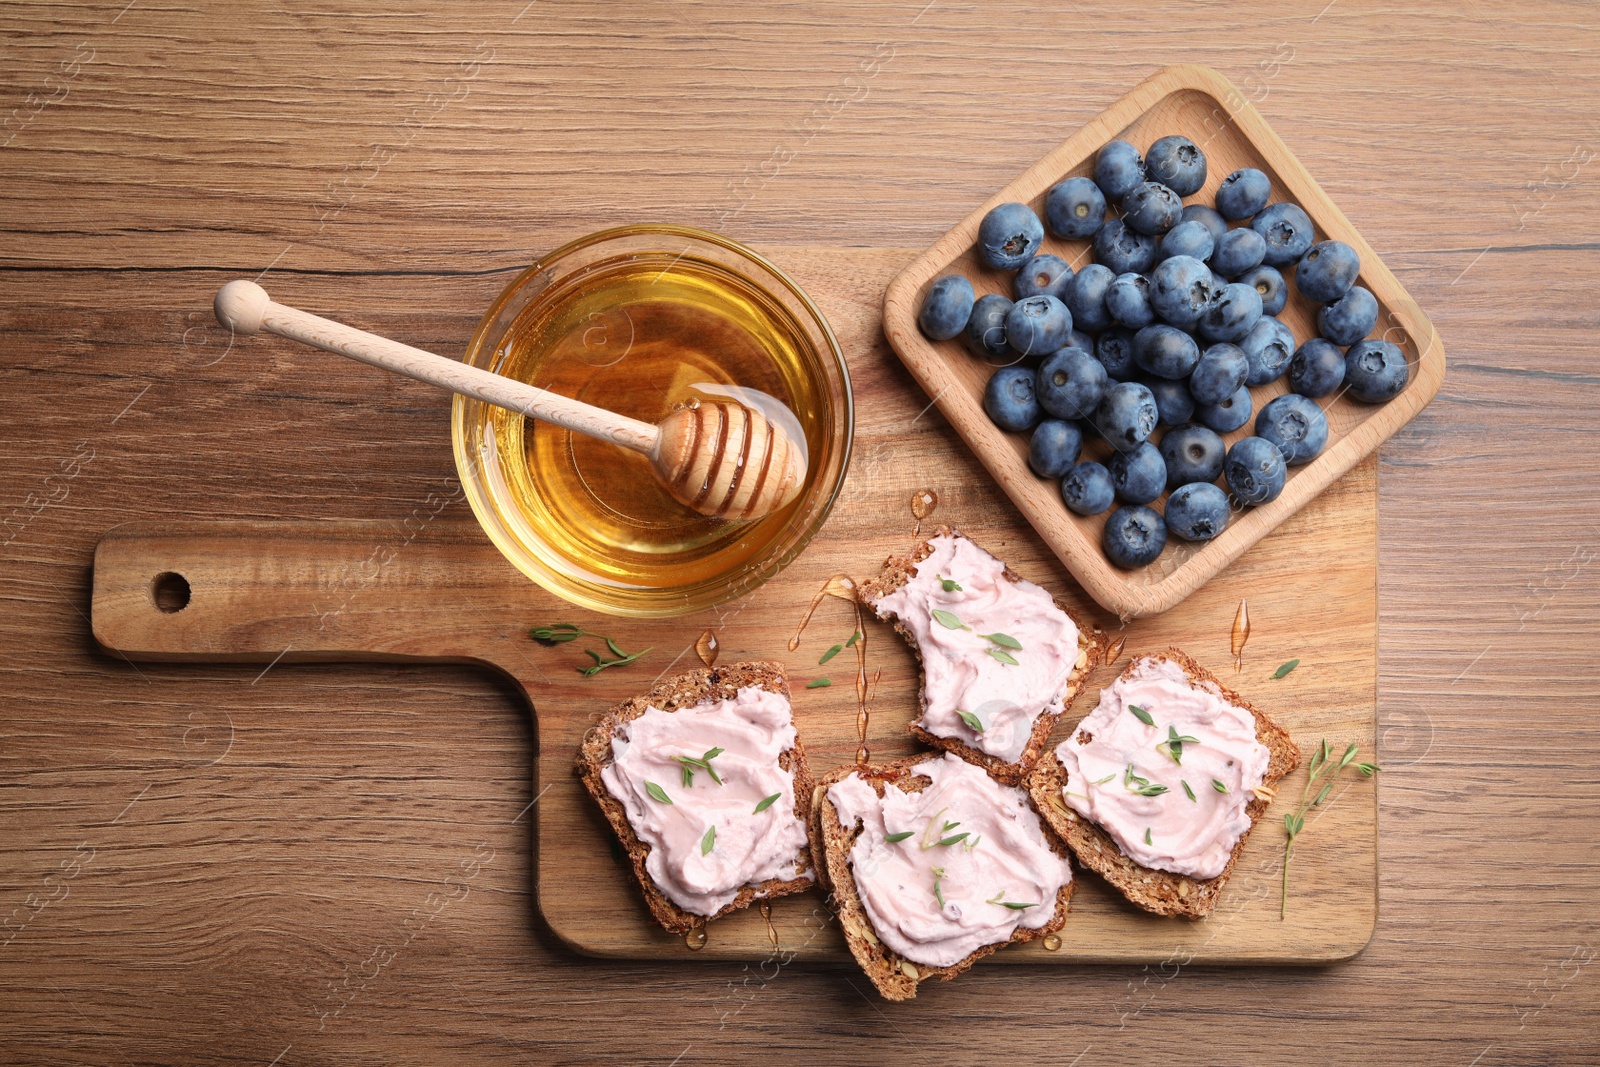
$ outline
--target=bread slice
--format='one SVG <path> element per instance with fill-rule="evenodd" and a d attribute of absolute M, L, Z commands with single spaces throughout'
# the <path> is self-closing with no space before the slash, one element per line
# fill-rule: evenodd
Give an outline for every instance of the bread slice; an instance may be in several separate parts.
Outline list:
<path fill-rule="evenodd" d="M 1211 912 L 1231 874 L 1251 831 L 1272 799 L 1259 793 L 1245 807 L 1251 824 L 1241 835 L 1221 875 L 1203 880 L 1143 866 L 1128 857 L 1107 833 L 1069 807 L 1061 795 L 1067 784 L 1067 775 L 1052 751 L 1031 773 L 1027 786 L 1037 809 L 1072 850 L 1081 865 L 1099 874 L 1136 906 L 1160 915 L 1202 918 Z M 1179 664 L 1192 684 L 1214 686 L 1222 698 L 1253 713 L 1258 741 L 1269 750 L 1270 758 L 1262 786 L 1269 789 L 1299 765 L 1301 755 L 1286 730 L 1185 653 L 1172 647 L 1165 652 L 1135 657 L 1122 676 L 1129 676 L 1143 661 L 1168 660 Z"/>
<path fill-rule="evenodd" d="M 982 946 L 952 966 L 935 967 L 902 959 L 885 947 L 875 934 L 855 881 L 849 852 L 861 830 L 860 824 L 845 828 L 827 794 L 827 788 L 853 774 L 860 773 L 881 797 L 887 788 L 897 788 L 907 793 L 917 793 L 930 784 L 930 779 L 913 773 L 913 769 L 934 756 L 925 753 L 889 763 L 848 765 L 836 769 L 818 780 L 813 800 L 814 822 L 810 837 L 814 863 L 853 956 L 882 996 L 891 1001 L 914 999 L 919 984 L 936 978 L 946 982 L 969 969 L 976 961 L 1007 945 L 1035 940 L 1060 930 L 1065 922 L 1075 880 L 1069 881 L 1058 891 L 1054 915 L 1049 922 L 1036 929 L 1018 926 L 1007 941 Z M 1067 847 L 1045 819 L 1041 819 L 1041 828 L 1052 850 L 1064 858 L 1070 857 Z"/>
<path fill-rule="evenodd" d="M 1091 671 L 1100 663 L 1106 644 L 1105 634 L 1092 628 L 1056 602 L 1056 606 L 1070 617 L 1079 630 L 1079 653 L 1077 662 L 1057 699 L 1062 711 L 1046 711 L 1039 716 L 1020 757 L 1010 763 L 956 739 L 934 735 L 914 721 L 908 725 L 909 732 L 922 743 L 957 755 L 967 761 L 982 767 L 997 779 L 1008 784 L 1020 784 L 1038 760 L 1060 715 L 1080 694 Z M 877 602 L 907 583 L 916 574 L 916 565 L 932 553 L 931 538 L 918 543 L 905 557 L 892 556 L 887 559 L 878 575 L 858 584 L 857 595 L 861 602 L 876 613 Z M 912 649 L 921 665 L 922 653 L 912 632 L 896 617 L 893 626 Z M 934 537 L 947 536 L 972 540 L 953 528 L 941 525 L 935 530 Z M 1007 566 L 1003 577 L 1014 583 L 1024 580 Z M 926 708 L 925 676 L 918 703 Z"/>
<path fill-rule="evenodd" d="M 753 687 L 790 697 L 784 665 L 775 662 L 747 661 L 709 669 L 694 669 L 657 685 L 647 693 L 621 703 L 603 717 L 586 735 L 579 750 L 577 769 L 586 789 L 599 805 L 624 849 L 652 916 L 670 932 L 682 934 L 730 912 L 749 906 L 752 902 L 804 891 L 814 886 L 810 850 L 802 848 L 796 862 L 796 878 L 774 879 L 742 888 L 735 900 L 708 917 L 681 909 L 656 886 L 645 865 L 651 846 L 640 840 L 628 820 L 624 805 L 609 793 L 600 775 L 612 759 L 612 736 L 620 724 L 640 717 L 651 707 L 670 712 L 707 702 L 732 698 L 740 689 Z M 795 814 L 810 828 L 813 782 L 798 735 L 792 747 L 780 754 L 779 764 L 794 775 Z"/>

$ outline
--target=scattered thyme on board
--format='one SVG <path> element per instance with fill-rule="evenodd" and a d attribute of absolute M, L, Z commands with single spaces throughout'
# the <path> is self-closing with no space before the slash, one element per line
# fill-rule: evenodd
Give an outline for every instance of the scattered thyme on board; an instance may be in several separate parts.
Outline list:
<path fill-rule="evenodd" d="M 653 649 L 653 645 L 635 653 L 624 653 L 611 637 L 587 631 L 571 623 L 557 623 L 546 626 L 537 626 L 530 629 L 530 637 L 537 642 L 548 647 L 574 641 L 581 637 L 593 637 L 604 641 L 613 658 L 608 659 L 592 649 L 583 650 L 595 661 L 591 666 L 574 668 L 586 677 L 591 677 L 606 669 L 631 664 Z"/>
<path fill-rule="evenodd" d="M 1352 742 L 1337 761 L 1330 756 L 1329 742 L 1324 738 L 1311 758 L 1307 783 L 1302 792 L 1300 804 L 1294 812 L 1285 814 L 1286 841 L 1283 868 L 1280 919 L 1286 918 L 1289 863 L 1293 856 L 1296 842 L 1304 827 L 1304 816 L 1309 808 L 1319 806 L 1329 797 L 1334 785 L 1333 777 L 1354 761 L 1360 747 Z M 1354 765 L 1362 776 L 1369 778 L 1381 769 L 1375 762 L 1361 762 Z M 1312 786 L 1325 775 L 1328 779 L 1314 799 L 1310 799 Z"/>

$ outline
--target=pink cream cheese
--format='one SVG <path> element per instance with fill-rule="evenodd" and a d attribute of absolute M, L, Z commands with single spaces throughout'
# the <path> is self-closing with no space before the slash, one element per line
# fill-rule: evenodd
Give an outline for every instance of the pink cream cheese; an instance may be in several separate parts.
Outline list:
<path fill-rule="evenodd" d="M 916 565 L 914 577 L 872 605 L 880 618 L 895 616 L 916 640 L 922 658 L 924 711 L 919 725 L 936 736 L 953 738 L 1010 763 L 1020 758 L 1040 714 L 1061 711 L 1060 696 L 1079 657 L 1078 628 L 1043 589 L 1026 581 L 1012 582 L 1004 576 L 1004 564 L 964 537 L 942 536 L 931 539 L 931 554 Z M 985 635 L 1010 637 L 1020 649 Z M 975 729 L 961 714 L 970 714 L 983 729 Z"/>
<path fill-rule="evenodd" d="M 949 967 L 980 947 L 1008 940 L 1019 926 L 1036 929 L 1048 923 L 1055 913 L 1057 893 L 1072 879 L 1068 862 L 1049 847 L 1041 823 L 1022 790 L 997 783 L 982 770 L 947 753 L 914 767 L 913 773 L 932 780 L 920 793 L 905 793 L 891 784 L 880 798 L 870 783 L 854 774 L 831 786 L 827 794 L 846 830 L 859 821 L 862 827 L 849 856 L 859 895 L 876 936 L 894 953 L 914 963 Z M 911 835 L 892 842 L 888 838 L 909 831 Z"/>
<path fill-rule="evenodd" d="M 1153 657 L 1102 691 L 1098 705 L 1054 753 L 1068 777 L 1063 799 L 1075 812 L 1102 828 L 1126 855 L 1143 866 L 1201 879 L 1219 876 L 1250 821 L 1245 809 L 1267 771 L 1271 752 L 1257 740 L 1253 713 L 1226 701 L 1213 686 L 1193 683 L 1178 663 Z M 1177 744 L 1179 762 L 1172 757 L 1172 734 L 1189 739 Z M 1154 724 L 1145 723 L 1130 707 L 1141 708 Z M 1079 733 L 1087 733 L 1092 739 L 1080 744 Z"/>
<path fill-rule="evenodd" d="M 614 730 L 611 761 L 600 775 L 609 793 L 623 804 L 629 824 L 650 850 L 645 862 L 651 879 L 671 901 L 692 914 L 710 916 L 733 901 L 744 887 L 775 878 L 797 878 L 796 861 L 808 841 L 805 823 L 795 815 L 794 774 L 779 765 L 780 754 L 795 745 L 796 735 L 788 698 L 753 686 L 738 690 L 734 697 L 668 712 L 652 707 Z M 707 770 L 690 765 L 692 784 L 685 785 L 685 765 L 674 757 L 700 758 L 715 747 L 724 750 L 708 760 L 721 784 Z M 756 811 L 774 793 L 777 798 Z"/>

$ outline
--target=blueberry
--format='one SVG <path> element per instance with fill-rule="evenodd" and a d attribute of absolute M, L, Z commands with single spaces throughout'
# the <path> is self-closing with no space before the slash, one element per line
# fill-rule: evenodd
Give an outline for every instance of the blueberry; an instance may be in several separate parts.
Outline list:
<path fill-rule="evenodd" d="M 986 294 L 977 300 L 964 329 L 964 339 L 969 352 L 976 357 L 997 360 L 1003 359 L 1009 361 L 1014 359 L 1006 342 L 1005 320 L 1013 305 L 1012 301 L 1000 294 Z"/>
<path fill-rule="evenodd" d="M 1298 394 L 1288 393 L 1275 398 L 1264 406 L 1256 419 L 1256 434 L 1278 447 L 1288 465 L 1300 465 L 1316 457 L 1326 445 L 1328 430 L 1327 420 L 1320 407 L 1311 400 Z"/>
<path fill-rule="evenodd" d="M 1005 318 L 1005 329 L 1008 345 L 1022 356 L 1042 356 L 1064 347 L 1068 342 L 1072 327 L 1072 316 L 1065 304 L 1053 296 L 1031 296 L 1013 304 Z"/>
<path fill-rule="evenodd" d="M 1245 384 L 1249 369 L 1249 361 L 1242 349 L 1232 343 L 1217 343 L 1205 349 L 1190 376 L 1189 387 L 1194 399 L 1200 404 L 1217 404 L 1226 400 Z"/>
<path fill-rule="evenodd" d="M 1252 219 L 1250 227 L 1264 238 L 1266 247 L 1263 263 L 1278 268 L 1297 262 L 1314 241 L 1314 228 L 1310 218 L 1298 205 L 1286 201 L 1267 206 Z"/>
<path fill-rule="evenodd" d="M 1245 383 L 1250 386 L 1263 385 L 1275 380 L 1284 373 L 1296 350 L 1296 343 L 1291 331 L 1277 318 L 1264 315 L 1238 344 L 1248 358 L 1250 370 Z"/>
<path fill-rule="evenodd" d="M 1204 425 L 1220 434 L 1230 432 L 1244 426 L 1252 416 L 1253 403 L 1248 386 L 1242 386 L 1231 396 L 1218 404 L 1198 404 L 1195 417 Z"/>
<path fill-rule="evenodd" d="M 1073 419 L 1091 417 L 1103 397 L 1108 384 L 1108 374 L 1101 362 L 1088 353 L 1069 347 L 1061 350 L 1048 357 L 1037 370 L 1036 396 L 1043 411 L 1056 418 Z"/>
<path fill-rule="evenodd" d="M 1283 310 L 1287 302 L 1287 286 L 1280 272 L 1275 268 L 1265 265 L 1261 265 L 1238 276 L 1235 280 L 1253 286 L 1262 298 L 1263 314 L 1275 316 Z"/>
<path fill-rule="evenodd" d="M 1176 256 L 1188 256 L 1201 261 L 1209 259 L 1212 254 L 1215 242 L 1209 229 L 1202 222 L 1196 221 L 1180 222 L 1161 239 L 1160 254 L 1164 260 Z"/>
<path fill-rule="evenodd" d="M 1212 237 L 1214 242 L 1221 239 L 1228 231 L 1228 223 L 1220 213 L 1211 207 L 1199 204 L 1185 206 L 1180 216 L 1180 222 L 1196 221 L 1205 225 Z"/>
<path fill-rule="evenodd" d="M 1246 219 L 1260 212 L 1266 205 L 1271 193 L 1271 182 L 1263 172 L 1254 168 L 1243 168 L 1233 172 L 1224 179 L 1218 189 L 1215 199 L 1218 211 L 1226 218 L 1232 220 Z"/>
<path fill-rule="evenodd" d="M 1165 464 L 1160 451 L 1147 441 L 1128 451 L 1114 452 L 1106 462 L 1117 497 L 1129 503 L 1145 504 L 1159 497 L 1166 487 L 1167 475 Z"/>
<path fill-rule="evenodd" d="M 1159 238 L 1141 233 L 1127 226 L 1121 218 L 1106 221 L 1094 235 L 1093 248 L 1095 259 L 1117 274 L 1148 272 L 1160 260 Z"/>
<path fill-rule="evenodd" d="M 1160 423 L 1171 426 L 1189 421 L 1194 415 L 1195 403 L 1186 381 L 1147 376 L 1138 380 L 1153 392 L 1157 405 Z"/>
<path fill-rule="evenodd" d="M 1108 201 L 1118 202 L 1145 179 L 1145 165 L 1137 149 L 1126 141 L 1114 140 L 1105 145 L 1098 153 L 1094 167 L 1093 180 L 1102 191 Z"/>
<path fill-rule="evenodd" d="M 1360 271 L 1359 254 L 1349 245 L 1339 241 L 1330 240 L 1314 244 L 1300 260 L 1296 270 L 1296 283 L 1301 293 L 1310 299 L 1322 303 L 1338 301 L 1349 291 Z"/>
<path fill-rule="evenodd" d="M 1122 205 L 1125 224 L 1140 233 L 1151 235 L 1163 235 L 1176 225 L 1181 214 L 1182 206 L 1181 199 L 1177 193 L 1165 185 L 1155 182 L 1143 182 L 1124 198 Z"/>
<path fill-rule="evenodd" d="M 1221 474 L 1226 447 L 1218 434 L 1205 426 L 1192 423 L 1187 423 L 1170 428 L 1163 437 L 1159 447 L 1166 469 L 1168 489 L 1195 482 L 1213 482 Z"/>
<path fill-rule="evenodd" d="M 1090 237 L 1105 220 L 1108 199 L 1091 179 L 1083 177 L 1072 177 L 1059 182 L 1048 191 L 1045 203 L 1045 217 L 1050 230 L 1055 236 L 1065 239 L 1076 239 Z"/>
<path fill-rule="evenodd" d="M 1159 420 L 1159 412 L 1153 395 L 1147 387 L 1134 382 L 1117 382 L 1110 385 L 1095 412 L 1094 425 L 1117 450 L 1132 449 L 1145 442 L 1154 430 Z"/>
<path fill-rule="evenodd" d="M 1135 376 L 1137 369 L 1134 355 L 1136 334 L 1125 327 L 1115 327 L 1102 332 L 1096 342 L 1095 353 L 1097 360 L 1104 368 L 1108 377 L 1116 381 L 1129 381 Z"/>
<path fill-rule="evenodd" d="M 1086 353 L 1092 354 L 1095 350 L 1095 337 L 1074 326 L 1067 343 L 1064 347 L 1075 348 Z"/>
<path fill-rule="evenodd" d="M 1002 429 L 1017 432 L 1028 430 L 1040 420 L 1042 413 L 1035 394 L 1035 372 L 1031 369 L 1018 366 L 1003 367 L 991 376 L 985 390 L 984 407 L 991 420 Z"/>
<path fill-rule="evenodd" d="M 1175 256 L 1158 264 L 1151 276 L 1151 303 L 1157 314 L 1167 322 L 1177 326 L 1190 327 L 1196 324 L 1220 287 L 1219 281 L 1206 264 L 1195 258 L 1186 256 Z"/>
<path fill-rule="evenodd" d="M 1103 535 L 1103 548 L 1108 558 L 1119 567 L 1130 569 L 1147 565 L 1157 559 L 1166 543 L 1167 533 L 1161 514 L 1146 506 L 1133 505 L 1120 508 L 1108 518 Z"/>
<path fill-rule="evenodd" d="M 1345 382 L 1351 395 L 1358 400 L 1370 403 L 1384 402 L 1399 394 L 1409 382 L 1410 369 L 1402 351 L 1393 343 L 1383 340 L 1364 340 L 1351 347 L 1346 354 Z"/>
<path fill-rule="evenodd" d="M 1200 351 L 1193 337 L 1180 329 L 1166 324 L 1154 324 L 1137 331 L 1133 343 L 1134 358 L 1139 367 L 1149 373 L 1163 378 L 1180 379 L 1187 378 L 1199 361 Z"/>
<path fill-rule="evenodd" d="M 1029 259 L 1018 271 L 1013 280 L 1014 299 L 1021 300 L 1028 297 L 1047 295 L 1063 300 L 1074 274 L 1072 269 L 1062 258 L 1045 252 Z"/>
<path fill-rule="evenodd" d="M 947 275 L 936 280 L 929 288 L 918 316 L 918 324 L 924 334 L 934 340 L 947 340 L 961 333 L 971 315 L 976 300 L 971 282 L 961 275 Z"/>
<path fill-rule="evenodd" d="M 1150 302 L 1149 280 L 1143 274 L 1127 272 L 1117 276 L 1107 291 L 1105 300 L 1107 311 L 1115 322 L 1128 328 L 1137 329 L 1154 322 L 1155 314 Z"/>
<path fill-rule="evenodd" d="M 1066 474 L 1077 462 L 1083 443 L 1083 430 L 1076 423 L 1055 419 L 1046 419 L 1035 427 L 1030 437 L 1029 464 L 1036 473 L 1043 477 L 1058 478 Z"/>
<path fill-rule="evenodd" d="M 1283 455 L 1276 445 L 1258 436 L 1248 436 L 1237 441 L 1228 451 L 1223 470 L 1224 477 L 1235 496 L 1247 504 L 1259 505 L 1276 499 L 1285 485 L 1287 468 Z"/>
<path fill-rule="evenodd" d="M 1191 542 L 1210 540 L 1222 532 L 1228 524 L 1230 510 L 1226 494 L 1220 487 L 1208 481 L 1185 484 L 1175 490 L 1168 499 L 1165 514 L 1166 525 L 1172 534 Z"/>
<path fill-rule="evenodd" d="M 1318 328 L 1322 336 L 1337 345 L 1350 346 L 1365 338 L 1376 325 L 1379 312 L 1377 301 L 1370 291 L 1361 286 L 1352 286 L 1342 298 L 1319 309 L 1317 317 Z"/>
<path fill-rule="evenodd" d="M 1218 242 L 1211 258 L 1212 269 L 1225 277 L 1236 278 L 1254 269 L 1260 265 L 1267 250 L 1266 241 L 1255 230 L 1243 227 L 1231 230 Z"/>
<path fill-rule="evenodd" d="M 1294 392 L 1307 397 L 1317 398 L 1326 396 L 1337 390 L 1344 380 L 1346 368 L 1344 351 L 1328 340 L 1319 337 L 1310 339 L 1301 346 L 1291 361 L 1288 372 L 1289 387 Z"/>
<path fill-rule="evenodd" d="M 1198 326 L 1201 336 L 1212 342 L 1235 342 L 1246 336 L 1263 314 L 1261 297 L 1252 286 L 1236 282 L 1225 285 L 1203 313 Z"/>
<path fill-rule="evenodd" d="M 977 249 L 981 260 L 990 267 L 1009 270 L 1017 269 L 1037 252 L 1044 236 L 1043 226 L 1035 213 L 1025 204 L 1011 202 L 998 205 L 985 215 L 978 230 Z"/>
<path fill-rule="evenodd" d="M 1150 180 L 1161 182 L 1180 196 L 1193 195 L 1204 186 L 1207 174 L 1207 163 L 1205 155 L 1193 141 L 1181 135 L 1171 135 L 1158 139 L 1146 153 L 1146 171 Z"/>
<path fill-rule="evenodd" d="M 1075 465 L 1061 480 L 1061 493 L 1066 506 L 1077 514 L 1086 516 L 1097 515 L 1107 510 L 1114 501 L 1115 492 L 1108 469 L 1098 462 L 1084 461 Z"/>
<path fill-rule="evenodd" d="M 1116 276 L 1110 268 L 1098 263 L 1087 265 L 1074 276 L 1066 300 L 1074 321 L 1080 329 L 1093 333 L 1103 330 L 1112 324 L 1105 303 L 1106 293 Z"/>

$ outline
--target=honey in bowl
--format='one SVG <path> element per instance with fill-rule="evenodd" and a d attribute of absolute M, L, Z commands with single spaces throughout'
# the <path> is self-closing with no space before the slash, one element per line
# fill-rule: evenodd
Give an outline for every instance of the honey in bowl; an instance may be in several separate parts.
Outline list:
<path fill-rule="evenodd" d="M 457 456 L 470 501 L 496 544 L 530 577 L 573 602 L 619 614 L 670 616 L 747 592 L 795 556 L 824 518 L 842 479 L 849 449 L 851 411 L 847 371 L 825 321 L 793 283 L 755 254 L 715 236 L 663 226 L 602 233 L 559 250 L 514 282 L 486 318 L 468 351 L 468 360 L 510 377 L 655 425 L 679 405 L 736 399 L 779 425 L 807 454 L 807 482 L 795 501 L 760 520 L 726 521 L 701 515 L 670 497 L 642 455 L 464 398 L 457 402 Z"/>

